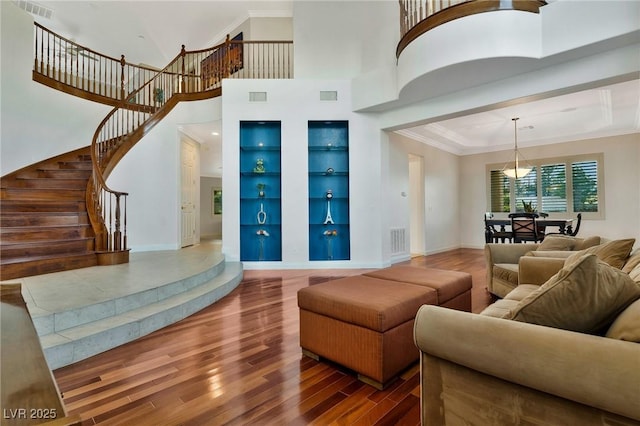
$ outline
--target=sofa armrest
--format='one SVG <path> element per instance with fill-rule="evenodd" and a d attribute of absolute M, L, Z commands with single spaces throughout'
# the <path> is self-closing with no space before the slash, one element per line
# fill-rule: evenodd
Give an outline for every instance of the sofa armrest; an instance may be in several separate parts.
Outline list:
<path fill-rule="evenodd" d="M 640 407 L 637 403 L 638 387 L 640 372 L 636 365 L 640 357 L 640 344 L 584 334 L 453 310 L 425 304 L 417 313 L 414 328 L 415 343 L 421 352 L 503 380 L 634 419 L 640 420 Z"/>
<path fill-rule="evenodd" d="M 518 285 L 527 284 L 541 285 L 543 284 L 563 268 L 565 259 L 564 258 L 523 256 L 520 260 L 519 264 L 518 279 Z"/>
<path fill-rule="evenodd" d="M 535 251 L 539 245 L 534 243 L 516 244 L 507 244 L 487 243 L 484 248 L 486 271 L 486 283 L 489 291 L 494 293 L 493 284 L 493 265 L 502 263 L 517 265 L 520 258 L 525 254 L 531 251 Z"/>
<path fill-rule="evenodd" d="M 502 263 L 517 264 L 520 257 L 531 251 L 535 251 L 540 244 L 527 243 L 525 244 L 500 244 L 490 243 L 485 245 L 485 258 L 487 261 L 487 266 Z"/>

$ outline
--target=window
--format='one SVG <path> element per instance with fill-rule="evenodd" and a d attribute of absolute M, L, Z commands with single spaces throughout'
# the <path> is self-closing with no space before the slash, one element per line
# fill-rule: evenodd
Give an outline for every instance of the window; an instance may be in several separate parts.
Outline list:
<path fill-rule="evenodd" d="M 538 211 L 549 213 L 564 213 L 568 215 L 583 213 L 583 218 L 604 218 L 603 203 L 604 196 L 602 182 L 603 154 L 590 154 L 573 157 L 546 159 L 528 161 L 534 167 L 527 176 L 516 180 L 510 179 L 501 172 L 503 164 L 487 165 L 489 184 L 488 202 L 492 213 L 505 213 L 525 210 L 523 205 L 531 203 Z"/>

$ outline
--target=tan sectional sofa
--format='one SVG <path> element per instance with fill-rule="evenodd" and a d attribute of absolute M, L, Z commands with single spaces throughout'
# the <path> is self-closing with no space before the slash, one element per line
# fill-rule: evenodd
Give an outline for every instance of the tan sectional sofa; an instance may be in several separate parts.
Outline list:
<path fill-rule="evenodd" d="M 552 277 L 543 282 L 520 285 L 479 314 L 449 310 L 436 306 L 422 306 L 416 317 L 413 337 L 421 353 L 422 425 L 462 424 L 477 425 L 493 424 L 596 425 L 640 425 L 640 254 L 623 255 L 631 239 L 570 254 Z M 549 272 L 536 275 L 531 268 L 525 278 L 531 281 L 543 279 Z M 557 259 L 537 258 L 550 263 L 543 267 L 552 269 Z M 618 256 L 608 256 L 617 249 Z"/>
<path fill-rule="evenodd" d="M 561 258 L 563 259 L 575 251 L 583 250 L 601 243 L 601 238 L 597 236 L 582 238 L 559 235 L 548 236 L 542 243 L 508 244 L 489 243 L 485 245 L 485 259 L 487 267 L 486 274 L 486 280 L 488 291 L 498 297 L 503 298 L 520 283 L 519 278 L 519 261 L 522 256 L 529 254 L 536 256 Z"/>

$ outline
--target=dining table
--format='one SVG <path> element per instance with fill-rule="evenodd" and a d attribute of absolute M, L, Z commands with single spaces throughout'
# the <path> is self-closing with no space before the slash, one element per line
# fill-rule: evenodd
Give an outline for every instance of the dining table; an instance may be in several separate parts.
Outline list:
<path fill-rule="evenodd" d="M 573 218 L 551 218 L 547 217 L 543 218 L 542 217 L 534 219 L 539 230 L 544 230 L 543 235 L 548 233 L 547 230 L 548 227 L 558 227 L 558 234 L 567 235 L 573 233 Z M 489 218 L 485 220 L 485 241 L 488 243 L 492 242 L 493 238 L 493 229 L 499 230 L 500 233 L 508 232 L 506 227 L 511 225 L 511 218 Z"/>

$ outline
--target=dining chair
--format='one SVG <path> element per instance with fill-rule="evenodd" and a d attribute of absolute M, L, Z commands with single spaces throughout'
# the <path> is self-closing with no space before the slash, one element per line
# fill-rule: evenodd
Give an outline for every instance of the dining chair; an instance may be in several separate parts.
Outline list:
<path fill-rule="evenodd" d="M 499 231 L 493 224 L 488 223 L 487 220 L 493 218 L 493 213 L 488 213 L 490 214 L 485 214 L 484 221 L 485 219 L 485 241 L 488 243 L 497 243 L 501 242 L 504 243 L 507 239 L 511 244 L 512 240 L 512 234 L 511 230 L 505 230 L 503 225 Z"/>
<path fill-rule="evenodd" d="M 579 213 L 577 215 L 577 220 L 575 228 L 572 229 L 567 233 L 572 236 L 576 236 L 579 230 L 581 223 L 582 215 L 583 214 Z"/>
<path fill-rule="evenodd" d="M 511 220 L 511 229 L 513 242 L 516 243 L 531 241 L 529 242 L 541 242 L 544 238 L 544 234 L 539 233 L 536 221 L 538 214 L 534 213 L 512 213 L 508 215 Z"/>

